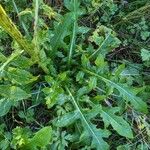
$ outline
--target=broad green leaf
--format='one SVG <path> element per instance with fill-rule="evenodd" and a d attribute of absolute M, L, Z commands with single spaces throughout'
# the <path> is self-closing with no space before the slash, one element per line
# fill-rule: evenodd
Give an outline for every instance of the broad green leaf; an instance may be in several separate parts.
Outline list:
<path fill-rule="evenodd" d="M 117 83 L 114 82 L 102 76 L 100 76 L 100 75 L 88 70 L 84 69 L 83 70 L 89 74 L 94 76 L 98 78 L 103 81 L 110 86 L 118 90 L 123 98 L 128 101 L 130 101 L 130 102 L 135 109 L 140 111 L 146 113 L 148 112 L 147 105 L 143 100 L 135 95 L 134 96 L 134 92 L 127 87 L 124 86 L 124 85 Z"/>
<path fill-rule="evenodd" d="M 9 67 L 8 70 L 7 74 L 9 79 L 14 83 L 21 84 L 19 85 L 27 84 L 31 83 L 37 80 L 38 78 L 39 77 L 34 77 L 31 73 L 25 70 L 21 70 L 23 69 Z"/>
<path fill-rule="evenodd" d="M 34 146 L 37 147 L 37 146 L 41 148 L 49 144 L 52 138 L 52 128 L 49 126 L 45 127 L 42 128 L 42 129 L 37 132 L 36 132 L 35 136 L 31 139 L 30 144 L 31 146 L 32 144 L 34 148 Z"/>
<path fill-rule="evenodd" d="M 68 126 L 75 122 L 76 120 L 80 118 L 80 115 L 78 111 L 73 111 L 75 112 L 70 112 L 65 114 L 57 119 L 57 121 L 54 121 L 54 125 L 58 126 L 59 127 L 63 127 Z"/>
<path fill-rule="evenodd" d="M 111 124 L 114 129 L 115 130 L 121 135 L 126 137 L 129 138 L 133 138 L 133 134 L 130 126 L 123 118 L 122 116 L 118 116 L 114 114 L 115 112 L 113 111 L 116 111 L 116 108 L 101 108 L 101 116 L 108 127 L 109 124 Z"/>
<path fill-rule="evenodd" d="M 13 103 L 13 101 L 12 100 L 3 98 L 3 99 L 0 100 L 0 117 L 1 117 L 7 114 L 9 111 Z"/>
<path fill-rule="evenodd" d="M 108 134 L 104 136 L 102 135 L 104 134 L 100 134 L 102 133 L 98 131 L 95 126 L 91 124 L 89 120 L 86 118 L 78 104 L 70 91 L 66 86 L 66 89 L 68 92 L 71 98 L 72 102 L 76 109 L 77 112 L 78 110 L 80 117 L 80 118 L 82 122 L 83 126 L 88 132 L 88 133 L 92 138 L 92 145 L 94 145 L 97 149 L 98 150 L 108 150 L 109 146 L 103 139 L 103 137 L 107 137 L 106 136 L 108 137 Z"/>
<path fill-rule="evenodd" d="M 67 14 L 62 18 L 60 23 L 56 23 L 55 26 L 54 32 L 53 33 L 54 35 L 51 39 L 51 45 L 53 50 L 52 55 L 53 57 L 54 55 L 54 51 L 55 53 L 57 49 L 63 47 L 63 48 L 67 48 L 67 44 L 64 42 L 64 38 L 70 34 L 70 28 L 72 24 L 73 19 L 72 21 L 70 14 Z"/>
<path fill-rule="evenodd" d="M 55 28 L 53 33 L 53 37 L 51 39 L 51 45 L 54 53 L 58 48 L 70 49 L 69 50 L 68 59 L 68 63 L 70 63 L 73 51 L 73 50 L 75 43 L 75 37 L 77 30 L 77 20 L 78 16 L 82 15 L 82 13 L 81 9 L 79 9 L 80 2 L 77 1 L 79 0 L 70 0 L 72 1 L 65 0 L 65 3 L 64 1 L 66 8 L 67 8 L 71 11 L 69 12 L 62 17 L 61 18 L 60 22 L 56 23 L 55 21 Z M 71 41 L 70 39 L 69 45 L 68 43 L 64 41 L 65 37 L 68 37 L 66 36 L 70 36 Z M 52 53 L 53 56 L 55 54 L 53 53 Z M 69 40 L 69 37 L 68 38 Z"/>
<path fill-rule="evenodd" d="M 4 96 L 5 98 L 9 98 L 8 99 L 17 101 L 29 98 L 31 96 L 25 92 L 25 91 L 18 87 L 9 85 L 0 85 L 0 95 Z"/>
<path fill-rule="evenodd" d="M 68 65 L 70 65 L 73 53 L 73 49 L 75 48 L 76 34 L 78 27 L 77 22 L 79 15 L 82 15 L 82 12 L 80 6 L 80 2 L 77 0 L 70 0 L 72 1 L 65 0 L 64 3 L 67 9 L 68 9 L 72 12 L 68 13 L 71 14 L 72 20 L 72 25 L 73 25 L 72 29 L 72 33 L 69 47 L 68 60 Z"/>
<path fill-rule="evenodd" d="M 97 137 L 100 138 L 97 140 L 101 142 L 101 146 L 100 148 L 100 143 L 96 142 L 98 141 L 93 138 L 91 144 L 93 149 L 102 150 L 100 149 L 104 148 L 104 150 L 108 150 L 109 148 L 109 146 L 107 144 L 101 137 L 108 138 L 110 134 L 110 133 L 109 131 L 104 129 L 104 130 L 97 128 L 96 125 L 93 124 L 89 122 L 89 124 L 91 128 L 94 132 Z M 83 121 L 82 123 L 84 127 L 84 130 L 81 135 L 80 137 L 80 141 L 85 140 L 87 141 L 88 140 L 91 138 L 91 134 L 88 127 L 87 129 L 86 126 Z"/>

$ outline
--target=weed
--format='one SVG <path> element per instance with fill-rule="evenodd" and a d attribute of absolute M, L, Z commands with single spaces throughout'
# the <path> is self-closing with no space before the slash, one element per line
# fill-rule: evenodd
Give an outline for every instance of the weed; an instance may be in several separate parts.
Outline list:
<path fill-rule="evenodd" d="M 150 146 L 149 97 L 150 96 L 149 75 L 150 56 L 149 47 L 150 30 L 149 17 L 149 1 L 133 1 L 91 0 L 68 0 L 52 2 L 53 1 L 36 0 L 32 1 L 28 0 L 24 0 L 20 2 L 14 1 L 1 0 L 0 9 L 0 88 L 0 149 L 5 150 L 10 149 L 33 150 L 58 150 L 71 149 L 92 150 L 90 149 L 102 150 L 115 149 L 120 150 L 124 149 L 128 150 L 132 149 L 139 150 L 143 149 L 148 150 Z M 51 8 L 50 4 L 60 4 Z"/>

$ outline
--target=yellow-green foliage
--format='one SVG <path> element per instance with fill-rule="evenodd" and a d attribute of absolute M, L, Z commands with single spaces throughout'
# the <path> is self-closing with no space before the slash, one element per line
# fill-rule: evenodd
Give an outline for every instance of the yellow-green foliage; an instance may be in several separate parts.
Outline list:
<path fill-rule="evenodd" d="M 15 40 L 18 42 L 18 43 L 24 50 L 25 51 L 30 55 L 35 62 L 37 62 L 39 60 L 37 51 L 34 50 L 34 46 L 33 44 L 28 42 L 23 36 L 17 28 L 16 26 L 11 20 L 6 13 L 2 6 L 0 4 L 0 26 L 2 26 L 7 33 Z"/>

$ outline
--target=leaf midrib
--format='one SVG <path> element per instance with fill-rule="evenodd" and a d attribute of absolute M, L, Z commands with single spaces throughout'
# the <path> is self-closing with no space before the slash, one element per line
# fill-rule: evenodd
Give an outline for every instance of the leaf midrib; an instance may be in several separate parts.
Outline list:
<path fill-rule="evenodd" d="M 94 132 L 88 123 L 82 112 L 79 107 L 74 98 L 72 94 L 68 88 L 67 86 L 66 88 L 69 94 L 70 95 L 73 102 L 77 110 L 78 112 L 79 110 L 80 115 L 87 126 L 94 137 L 97 141 L 100 146 L 101 146 L 101 143 L 98 138 L 97 135 L 96 136 Z M 103 140 L 103 139 L 102 138 L 102 140 Z M 103 149 L 102 148 L 102 150 L 103 150 Z"/>

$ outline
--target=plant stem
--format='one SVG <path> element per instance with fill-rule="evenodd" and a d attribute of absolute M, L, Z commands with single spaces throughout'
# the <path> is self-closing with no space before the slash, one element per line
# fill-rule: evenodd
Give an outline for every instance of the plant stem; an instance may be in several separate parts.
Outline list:
<path fill-rule="evenodd" d="M 74 43 L 75 43 L 75 38 L 76 26 L 76 22 L 75 20 L 73 27 L 73 33 L 70 47 L 68 59 L 68 65 L 70 66 L 72 56 Z"/>
<path fill-rule="evenodd" d="M 89 124 L 87 120 L 81 110 L 76 101 L 68 87 L 66 87 L 66 89 L 70 96 L 72 100 L 72 102 L 76 109 L 79 113 L 81 117 L 82 120 L 89 130 L 93 137 L 97 142 L 98 144 L 101 148 L 98 150 L 103 150 L 104 148 L 102 145 L 103 138 L 102 140 L 102 137 L 100 141 L 100 137 L 97 136 L 90 125 Z"/>
<path fill-rule="evenodd" d="M 14 39 L 17 41 L 17 42 L 24 50 L 25 51 L 29 54 L 34 62 L 38 62 L 39 61 L 38 54 L 32 49 L 34 49 L 34 45 L 30 43 L 28 43 L 27 39 L 25 39 L 17 28 L 16 26 L 11 20 L 6 13 L 2 6 L 0 4 L 0 26 L 2 26 L 7 33 Z"/>
<path fill-rule="evenodd" d="M 16 26 L 8 16 L 5 11 L 1 5 L 0 3 L 0 26 L 2 26 L 5 31 L 15 40 L 16 40 L 19 45 L 23 48 L 25 52 L 27 52 L 30 56 L 33 62 L 34 63 L 38 63 L 41 68 L 42 68 L 45 73 L 48 73 L 48 69 L 43 65 L 42 64 L 40 61 L 39 54 L 37 48 L 34 43 L 29 43 L 23 36 L 17 28 Z"/>
<path fill-rule="evenodd" d="M 14 8 L 17 14 L 23 28 L 26 34 L 29 36 L 29 34 L 28 29 L 27 29 L 25 24 L 24 23 L 21 19 L 19 15 L 19 12 L 17 6 L 15 2 L 15 0 L 12 0 L 12 2 L 14 6 Z"/>
<path fill-rule="evenodd" d="M 68 62 L 68 66 L 70 66 L 72 57 L 73 49 L 74 43 L 75 45 L 75 41 L 76 27 L 77 21 L 76 10 L 77 12 L 76 8 L 75 3 L 76 5 L 75 0 L 74 1 L 74 20 L 75 18 L 73 25 L 73 32 L 72 36 L 71 43 L 69 51 Z"/>

